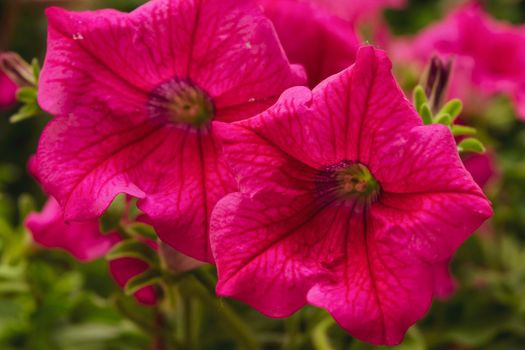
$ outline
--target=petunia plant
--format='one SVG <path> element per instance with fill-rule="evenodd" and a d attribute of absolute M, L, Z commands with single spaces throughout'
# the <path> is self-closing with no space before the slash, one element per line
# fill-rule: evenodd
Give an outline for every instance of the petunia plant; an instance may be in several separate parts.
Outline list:
<path fill-rule="evenodd" d="M 289 349 L 332 349 L 329 331 L 336 322 L 350 337 L 372 344 L 392 346 L 421 337 L 414 325 L 426 315 L 434 299 L 447 299 L 457 288 L 449 267 L 456 251 L 493 213 L 491 203 L 460 158 L 460 153 L 483 153 L 485 149 L 473 127 L 458 123 L 464 102 L 446 95 L 453 62 L 433 57 L 410 102 L 394 77 L 388 51 L 361 41 L 356 26 L 382 6 L 404 7 L 405 1 L 379 2 L 360 13 L 351 2 L 246 0 L 151 0 L 129 13 L 108 9 L 78 12 L 50 6 L 46 11 L 48 23 L 47 50 L 43 66 L 21 62 L 17 69 L 3 69 L 27 77 L 27 84 L 19 84 L 18 98 L 23 105 L 12 121 L 24 120 L 46 111 L 52 118 L 43 131 L 28 168 L 48 199 L 41 212 L 22 217 L 36 247 L 27 242 L 24 249 L 55 248 L 86 264 L 105 257 L 111 277 L 122 290 L 114 303 L 122 315 L 149 336 L 151 350 L 205 349 L 203 318 L 213 319 L 229 337 L 224 348 L 256 349 L 273 348 L 261 333 L 269 330 L 286 334 L 282 345 Z M 265 319 L 253 325 L 243 316 L 256 311 L 272 319 L 288 318 L 285 324 Z M 146 316 L 128 306 L 137 301 Z M 311 332 L 311 340 L 296 335 Z"/>

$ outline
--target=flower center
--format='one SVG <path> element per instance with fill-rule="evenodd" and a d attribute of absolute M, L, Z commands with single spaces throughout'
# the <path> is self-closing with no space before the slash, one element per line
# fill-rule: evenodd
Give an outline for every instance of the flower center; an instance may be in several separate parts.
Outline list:
<path fill-rule="evenodd" d="M 381 188 L 378 182 L 373 176 L 367 167 L 360 163 L 348 161 L 343 161 L 335 165 L 329 166 L 321 170 L 316 181 L 318 190 L 321 195 L 334 195 L 339 199 L 355 201 L 368 205 L 376 201 L 380 194 Z"/>
<path fill-rule="evenodd" d="M 214 106 L 209 96 L 202 90 L 190 81 L 185 79 L 174 78 L 160 85 L 150 94 L 150 98 L 148 104 L 148 109 L 152 117 L 166 117 L 172 122 L 179 124 L 189 124 L 198 127 L 205 125 L 214 117 Z"/>

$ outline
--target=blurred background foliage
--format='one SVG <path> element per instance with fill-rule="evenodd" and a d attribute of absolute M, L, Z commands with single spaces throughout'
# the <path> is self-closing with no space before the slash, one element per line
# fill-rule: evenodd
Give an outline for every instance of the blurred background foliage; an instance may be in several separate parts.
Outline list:
<path fill-rule="evenodd" d="M 27 160 L 35 150 L 39 135 L 49 119 L 44 116 L 11 125 L 8 118 L 17 110 L 13 109 L 0 111 L 0 349 L 48 350 L 70 350 L 157 349 L 150 339 L 155 330 L 155 310 L 139 306 L 132 298 L 125 296 L 110 278 L 104 260 L 82 265 L 64 252 L 40 249 L 33 243 L 22 223 L 28 212 L 42 206 L 45 197 L 26 170 Z M 490 350 L 525 350 L 525 160 L 525 125 L 517 119 L 509 101 L 503 97 L 492 100 L 489 107 L 476 116 L 463 116 L 479 130 L 480 137 L 495 156 L 499 175 L 486 189 L 495 206 L 495 216 L 462 246 L 452 264 L 458 290 L 453 297 L 445 301 L 435 301 L 429 314 L 410 330 L 404 343 L 396 348 L 400 350 L 442 349 L 447 350 L 485 349 Z M 223 308 L 227 304 L 235 309 L 252 327 L 265 349 L 325 349 L 328 341 L 336 349 L 363 350 L 375 347 L 353 340 L 332 323 L 323 311 L 308 307 L 286 320 L 271 320 L 244 306 L 229 300 L 220 300 L 214 305 L 201 305 L 193 308 L 192 322 L 198 324 L 193 346 L 202 349 L 233 349 L 243 347 L 234 342 L 235 332 L 209 312 L 202 312 L 207 307 Z M 128 11 L 139 5 L 142 0 L 80 0 L 70 1 L 20 0 L 0 0 L 0 51 L 16 51 L 29 61 L 35 56 L 42 62 L 45 49 L 46 24 L 43 12 L 45 7 L 54 4 L 76 9 L 110 7 Z M 412 0 L 405 10 L 387 10 L 385 14 L 393 34 L 413 34 L 441 16 L 456 4 L 454 0 Z M 525 2 L 517 0 L 489 0 L 484 3 L 493 16 L 516 23 L 525 23 Z"/>

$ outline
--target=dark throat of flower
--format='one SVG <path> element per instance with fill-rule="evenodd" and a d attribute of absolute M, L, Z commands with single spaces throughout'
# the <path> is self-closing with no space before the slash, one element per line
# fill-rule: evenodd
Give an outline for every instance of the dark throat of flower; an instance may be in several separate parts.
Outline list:
<path fill-rule="evenodd" d="M 342 161 L 340 163 L 326 167 L 320 170 L 316 178 L 316 195 L 323 200 L 343 202 L 349 203 L 360 208 L 366 208 L 379 199 L 381 192 L 381 188 L 379 183 L 366 166 L 360 163 L 351 161 Z"/>
<path fill-rule="evenodd" d="M 150 95 L 147 108 L 150 116 L 153 118 L 159 117 L 164 118 L 175 124 L 191 125 L 198 128 L 205 126 L 213 119 L 214 113 L 214 106 L 209 95 L 195 84 L 186 79 L 175 78 L 159 85 Z"/>

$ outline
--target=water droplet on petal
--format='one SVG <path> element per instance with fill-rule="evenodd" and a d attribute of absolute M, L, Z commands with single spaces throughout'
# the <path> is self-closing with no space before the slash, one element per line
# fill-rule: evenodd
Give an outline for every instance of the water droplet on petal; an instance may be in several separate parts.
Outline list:
<path fill-rule="evenodd" d="M 84 38 L 82 34 L 78 32 L 78 33 L 73 34 L 73 37 L 72 35 L 73 40 L 83 40 Z"/>
<path fill-rule="evenodd" d="M 249 41 L 245 43 L 245 46 L 247 49 L 251 49 L 252 48 L 251 41 L 250 43 Z"/>

